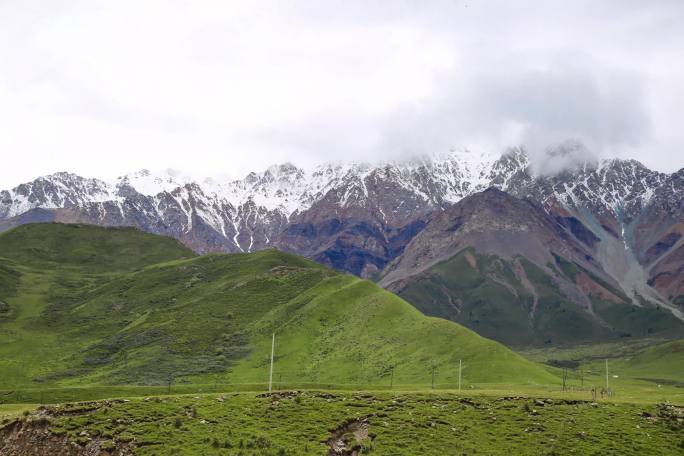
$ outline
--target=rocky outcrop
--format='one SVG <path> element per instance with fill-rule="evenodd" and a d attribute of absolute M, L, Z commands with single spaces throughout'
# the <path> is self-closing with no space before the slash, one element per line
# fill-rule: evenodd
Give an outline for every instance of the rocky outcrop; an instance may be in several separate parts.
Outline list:
<path fill-rule="evenodd" d="M 0 453 L 4 456 L 130 456 L 134 454 L 132 445 L 128 443 L 116 444 L 110 440 L 100 439 L 83 439 L 80 443 L 72 439 L 65 433 L 56 433 L 50 430 L 48 418 L 39 416 L 31 419 L 19 420 L 10 423 L 0 428 Z"/>

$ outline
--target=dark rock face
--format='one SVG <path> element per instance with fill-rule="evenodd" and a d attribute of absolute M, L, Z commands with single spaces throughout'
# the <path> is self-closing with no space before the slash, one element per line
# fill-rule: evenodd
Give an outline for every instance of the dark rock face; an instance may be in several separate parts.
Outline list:
<path fill-rule="evenodd" d="M 654 260 L 660 257 L 667 252 L 682 238 L 682 234 L 678 232 L 671 232 L 667 234 L 656 243 L 648 249 L 645 253 L 644 259 L 646 263 L 650 263 Z"/>
<path fill-rule="evenodd" d="M 592 247 L 601 240 L 579 220 L 576 218 L 571 216 L 569 217 L 557 217 L 558 222 L 570 230 L 571 233 L 579 240 L 589 247 Z"/>
<path fill-rule="evenodd" d="M 391 260 L 401 253 L 409 240 L 425 226 L 425 220 L 436 208 L 430 201 L 418 198 L 416 194 L 402 187 L 395 181 L 387 179 L 388 172 L 372 172 L 360 181 L 352 182 L 349 187 L 329 191 L 323 198 L 301 213 L 294 216 L 281 235 L 275 238 L 274 243 L 278 248 L 305 256 L 340 270 L 348 271 L 364 277 L 369 277 L 377 273 Z"/>

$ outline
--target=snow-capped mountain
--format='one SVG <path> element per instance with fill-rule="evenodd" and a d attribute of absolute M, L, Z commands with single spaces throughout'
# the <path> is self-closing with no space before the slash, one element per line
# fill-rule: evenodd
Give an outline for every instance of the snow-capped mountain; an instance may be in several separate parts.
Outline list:
<path fill-rule="evenodd" d="M 534 176 L 527 153 L 516 147 L 499 157 L 465 150 L 401 161 L 377 163 L 328 163 L 307 170 L 290 164 L 273 166 L 264 171 L 250 173 L 244 179 L 226 182 L 211 180 L 196 181 L 171 172 L 153 173 L 145 170 L 120 177 L 111 182 L 81 177 L 70 173 L 55 173 L 0 193 L 0 224 L 6 228 L 22 223 L 51 220 L 109 225 L 132 225 L 148 231 L 175 237 L 197 251 L 248 252 L 272 246 L 304 255 L 334 267 L 368 277 L 382 270 L 426 224 L 434 215 L 467 196 L 493 186 L 518 197 L 536 201 L 571 229 L 578 226 L 572 219 L 580 221 L 598 238 L 610 238 L 628 254 L 627 262 L 637 261 L 651 245 L 641 237 L 646 231 L 642 216 L 652 205 L 674 200 L 681 194 L 682 184 L 671 176 L 649 170 L 636 161 L 624 160 L 581 161 L 573 168 L 553 175 Z"/>
<path fill-rule="evenodd" d="M 230 182 L 217 182 L 209 179 L 199 182 L 168 173 L 152 173 L 146 170 L 122 176 L 111 182 L 85 178 L 69 173 L 55 173 L 0 193 L 0 220 L 10 219 L 34 209 L 58 209 L 61 217 L 103 224 L 131 224 L 142 228 L 177 236 L 198 250 L 251 251 L 272 245 L 287 223 L 325 199 L 328 194 L 334 195 L 336 205 L 341 209 L 357 206 L 383 210 L 369 193 L 370 186 L 374 192 L 391 183 L 406 199 L 397 207 L 391 207 L 395 197 L 386 202 L 385 218 L 400 221 L 411 218 L 415 209 L 423 212 L 455 202 L 464 196 L 486 186 L 494 159 L 465 151 L 447 155 L 397 163 L 385 163 L 375 166 L 359 163 L 322 165 L 310 170 L 301 169 L 289 164 L 273 166 L 260 173 L 252 172 L 243 179 Z M 197 238 L 197 231 L 212 231 Z M 207 237 L 205 246 L 202 237 Z"/>
<path fill-rule="evenodd" d="M 566 315 L 581 315 L 598 334 L 626 334 L 633 330 L 674 335 L 684 315 L 684 170 L 670 175 L 653 171 L 632 160 L 586 160 L 569 157 L 575 148 L 550 153 L 562 153 L 571 166 L 552 174 L 534 174 L 538 167 L 522 149 L 514 148 L 499 156 L 462 151 L 401 161 L 377 163 L 330 163 L 307 169 L 285 163 L 234 181 L 194 180 L 173 172 L 135 172 L 109 182 L 58 172 L 0 193 L 0 231 L 25 223 L 53 221 L 117 226 L 124 225 L 177 238 L 197 252 L 246 252 L 275 247 L 363 277 L 378 277 L 387 288 L 400 292 L 417 283 L 421 290 L 432 290 L 418 307 L 427 313 L 460 320 L 469 302 L 458 290 L 450 290 L 447 311 L 434 298 L 447 290 L 426 279 L 436 262 L 453 257 L 465 247 L 498 258 L 493 265 L 509 265 L 515 280 L 502 274 L 498 266 L 483 275 L 487 287 L 505 286 L 519 294 L 510 305 L 524 308 L 532 298 L 531 323 L 546 314 L 536 312 L 543 286 L 523 273 L 524 260 L 535 264 L 557 288 L 557 298 L 577 307 Z M 568 276 L 553 262 L 584 272 Z M 599 313 L 611 306 L 612 323 Z M 626 324 L 641 315 L 647 323 Z"/>

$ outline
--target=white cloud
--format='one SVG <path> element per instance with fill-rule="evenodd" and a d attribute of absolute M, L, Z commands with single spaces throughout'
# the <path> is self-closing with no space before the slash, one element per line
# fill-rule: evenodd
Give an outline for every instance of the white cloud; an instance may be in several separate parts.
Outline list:
<path fill-rule="evenodd" d="M 458 147 L 498 150 L 523 142 L 534 151 L 570 139 L 580 140 L 595 154 L 638 158 L 654 168 L 670 171 L 684 166 L 684 133 L 679 125 L 684 104 L 682 51 L 684 10 L 680 2 L 591 1 L 438 1 L 430 2 L 396 1 L 204 2 L 123 0 L 115 1 L 0 2 L 0 135 L 0 189 L 61 169 L 107 178 L 141 168 L 176 168 L 195 175 L 240 175 L 282 160 L 303 164 L 327 160 L 381 158 Z"/>

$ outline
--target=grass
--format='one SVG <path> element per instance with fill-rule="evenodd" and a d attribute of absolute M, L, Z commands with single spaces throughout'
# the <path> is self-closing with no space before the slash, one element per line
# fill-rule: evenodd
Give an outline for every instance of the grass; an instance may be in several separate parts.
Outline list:
<path fill-rule="evenodd" d="M 667 385 L 675 386 L 684 389 L 684 340 L 676 340 L 654 346 L 630 355 L 621 356 L 609 361 L 609 374 L 617 374 L 627 378 L 646 381 L 657 384 L 661 388 Z M 600 361 L 593 361 L 586 364 L 591 368 L 598 369 L 602 367 Z"/>
<path fill-rule="evenodd" d="M 455 383 L 460 359 L 469 382 L 489 383 L 558 384 L 554 373 L 463 327 L 444 320 L 426 317 L 406 302 L 370 282 L 336 272 L 305 259 L 271 250 L 248 254 L 194 256 L 172 240 L 131 230 L 49 224 L 24 226 L 0 235 L 0 248 L 9 272 L 0 269 L 1 283 L 7 283 L 0 298 L 11 309 L 0 322 L 0 371 L 0 390 L 9 391 L 81 388 L 85 391 L 100 386 L 155 386 L 205 384 L 235 385 L 264 382 L 267 378 L 272 333 L 276 333 L 276 380 L 282 383 L 306 385 L 431 385 L 433 369 L 438 383 Z"/>
<path fill-rule="evenodd" d="M 559 455 L 564 454 L 600 455 L 608 454 L 681 455 L 684 441 L 681 424 L 671 414 L 681 413 L 681 409 L 662 406 L 515 397 L 494 398 L 476 395 L 461 395 L 449 392 L 428 393 L 303 391 L 280 393 L 269 396 L 243 393 L 135 398 L 127 402 L 113 401 L 67 405 L 49 408 L 25 418 L 26 422 L 47 424 L 52 436 L 67 438 L 84 446 L 93 444 L 110 449 L 132 444 L 136 455 L 326 455 L 333 434 L 347 450 L 355 446 L 364 454 L 390 455 L 471 454 Z"/>
<path fill-rule="evenodd" d="M 605 371 L 605 360 L 609 361 L 610 371 L 625 378 L 650 382 L 677 385 L 684 388 L 684 340 L 666 341 L 659 339 L 640 339 L 642 340 L 626 341 L 592 345 L 561 347 L 550 349 L 532 349 L 520 351 L 521 355 L 531 360 L 556 365 L 570 365 L 577 369 Z"/>
<path fill-rule="evenodd" d="M 34 411 L 36 407 L 34 404 L 0 404 L 0 423 L 20 418 L 24 413 Z"/>
<path fill-rule="evenodd" d="M 273 250 L 249 254 L 196 256 L 174 241 L 128 229 L 114 230 L 86 226 L 32 225 L 0 235 L 0 361 L 0 454 L 5 441 L 28 445 L 23 453 L 43 451 L 46 455 L 73 442 L 86 450 L 127 448 L 139 455 L 315 455 L 327 453 L 334 430 L 347 447 L 357 446 L 365 454 L 391 455 L 458 454 L 680 454 L 684 448 L 683 428 L 674 415 L 684 410 L 660 403 L 684 404 L 684 342 L 622 340 L 604 344 L 529 350 L 518 354 L 457 324 L 425 315 L 400 298 L 367 281 L 335 272 L 310 261 Z M 476 319 L 495 316 L 506 287 L 494 288 L 487 278 L 458 259 L 441 269 L 441 285 L 465 284 L 482 305 L 470 308 Z M 554 288 L 534 267 L 523 263 L 527 274 L 539 286 L 541 314 L 562 313 L 563 306 L 554 301 Z M 275 389 L 298 392 L 266 395 L 272 333 L 276 335 Z M 478 265 L 509 279 L 513 273 L 505 264 L 478 256 Z M 603 358 L 609 355 L 611 398 L 594 393 L 604 384 Z M 548 365 L 551 360 L 576 362 L 561 391 L 561 368 Z M 503 319 L 492 318 L 491 328 L 506 332 L 505 319 L 518 314 L 513 305 Z M 463 364 L 462 390 L 457 392 L 459 360 Z M 522 300 L 519 315 L 527 313 L 530 302 Z M 37 404 L 53 404 L 36 410 Z"/>
<path fill-rule="evenodd" d="M 522 350 L 520 353 L 528 359 L 553 365 L 568 367 L 569 384 L 572 391 L 586 390 L 594 386 L 602 388 L 606 385 L 606 360 L 608 365 L 608 385 L 615 393 L 613 400 L 632 402 L 659 402 L 670 401 L 684 404 L 684 340 L 672 341 L 665 341 L 657 339 L 643 339 L 591 345 Z"/>
<path fill-rule="evenodd" d="M 45 269 L 66 268 L 73 267 L 80 271 L 101 272 L 129 270 L 151 264 L 175 259 L 196 257 L 196 254 L 176 240 L 171 238 L 147 233 L 129 227 L 114 227 L 95 229 L 90 225 L 47 223 L 20 226 L 4 233 L 0 237 L 0 257 L 10 258 L 19 264 Z"/>

